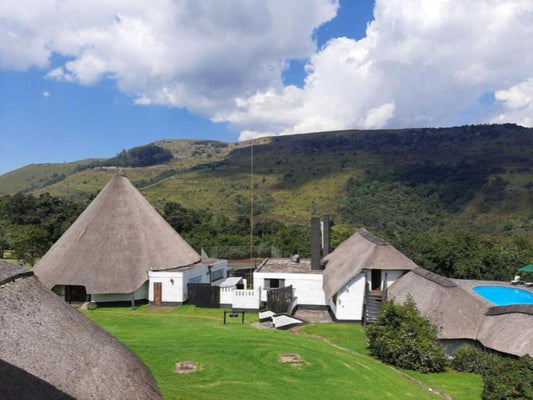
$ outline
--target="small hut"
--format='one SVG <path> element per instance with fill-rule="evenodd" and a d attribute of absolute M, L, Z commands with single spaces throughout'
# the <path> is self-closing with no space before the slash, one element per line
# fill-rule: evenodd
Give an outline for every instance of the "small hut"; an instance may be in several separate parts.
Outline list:
<path fill-rule="evenodd" d="M 148 295 L 148 271 L 166 270 L 186 266 L 190 267 L 200 262 L 200 256 L 159 214 L 125 176 L 117 175 L 107 184 L 87 208 L 35 266 L 35 275 L 49 288 L 68 301 L 85 301 L 89 298 L 96 303 L 118 302 L 147 299 Z"/>
<path fill-rule="evenodd" d="M 0 261 L 0 396 L 1 400 L 52 399 L 89 399 L 160 400 L 161 396 L 154 377 L 141 360 L 124 345 L 55 295 L 38 281 L 32 272 Z"/>
<path fill-rule="evenodd" d="M 415 263 L 384 240 L 373 235 L 362 227 L 342 243 L 323 259 L 325 267 L 323 274 L 323 288 L 330 307 L 336 318 L 340 320 L 361 321 L 363 317 L 363 310 L 367 301 L 366 295 L 371 291 L 376 297 L 381 297 L 381 292 L 407 271 L 418 267 Z"/>

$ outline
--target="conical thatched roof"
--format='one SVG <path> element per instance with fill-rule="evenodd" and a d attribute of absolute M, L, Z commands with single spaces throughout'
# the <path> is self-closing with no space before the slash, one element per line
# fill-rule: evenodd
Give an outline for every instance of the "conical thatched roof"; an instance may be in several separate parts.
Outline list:
<path fill-rule="evenodd" d="M 412 297 L 421 313 L 430 319 L 433 324 L 437 326 L 439 339 L 465 339 L 476 340 L 487 347 L 502 352 L 522 356 L 526 354 L 533 355 L 533 305 L 517 305 L 498 307 L 492 307 L 478 296 L 462 287 L 460 287 L 451 280 L 422 269 L 417 268 L 402 276 L 391 285 L 388 290 L 388 297 L 399 303 L 404 303 L 408 296 Z"/>
<path fill-rule="evenodd" d="M 147 279 L 148 269 L 160 270 L 189 265 L 200 261 L 200 256 L 158 213 L 131 183 L 126 177 L 117 175 L 108 183 L 80 216 L 34 267 L 34 271 L 38 278 L 49 288 L 58 285 L 74 285 L 85 286 L 87 293 L 131 293 L 140 287 Z"/>
<path fill-rule="evenodd" d="M 160 400 L 161 396 L 154 378 L 149 370 L 135 354 L 113 337 L 43 286 L 31 273 L 0 261 L 0 396 L 3 400 L 50 399 L 97 399 Z"/>
<path fill-rule="evenodd" d="M 392 246 L 387 242 L 382 239 L 378 238 L 361 228 L 335 248 L 335 250 L 325 257 L 324 260 L 326 266 L 323 275 L 323 287 L 327 298 L 330 298 L 341 290 L 349 281 L 360 273 L 364 269 L 401 270 L 410 270 L 417 267 L 415 263 Z"/>

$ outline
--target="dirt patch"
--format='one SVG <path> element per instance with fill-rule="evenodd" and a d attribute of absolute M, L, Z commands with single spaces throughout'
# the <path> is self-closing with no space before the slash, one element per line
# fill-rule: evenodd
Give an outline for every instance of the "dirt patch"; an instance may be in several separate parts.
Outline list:
<path fill-rule="evenodd" d="M 197 362 L 191 361 L 185 361 L 181 362 L 177 362 L 175 372 L 179 374 L 182 374 L 194 372 L 198 370 L 199 369 L 198 364 Z"/>
<path fill-rule="evenodd" d="M 283 353 L 279 355 L 280 362 L 285 363 L 301 363 L 304 361 L 303 360 L 299 354 L 295 353 Z"/>
<path fill-rule="evenodd" d="M 260 329 L 274 329 L 273 324 L 271 321 L 267 321 L 265 322 L 257 322 L 252 324 L 252 326 L 253 326 Z"/>

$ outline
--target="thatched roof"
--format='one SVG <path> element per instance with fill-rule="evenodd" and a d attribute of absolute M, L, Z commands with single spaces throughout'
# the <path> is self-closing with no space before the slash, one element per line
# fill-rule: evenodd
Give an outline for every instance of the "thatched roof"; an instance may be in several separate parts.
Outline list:
<path fill-rule="evenodd" d="M 200 256 L 159 214 L 130 182 L 126 177 L 117 175 L 107 184 L 87 208 L 35 266 L 35 274 L 47 287 L 51 288 L 56 285 L 74 285 L 85 286 L 87 293 L 131 293 L 141 286 L 147 279 L 147 270 L 163 270 L 192 264 L 200 261 Z"/>
<path fill-rule="evenodd" d="M 440 339 L 469 339 L 476 340 L 477 332 L 482 321 L 487 307 L 481 299 L 475 297 L 456 285 L 452 286 L 444 286 L 417 273 L 410 271 L 392 284 L 388 289 L 388 296 L 398 302 L 404 303 L 408 295 L 412 296 L 419 310 L 426 316 L 430 318 L 433 324 L 437 326 Z"/>
<path fill-rule="evenodd" d="M 490 307 L 490 304 L 482 299 L 469 289 L 457 286 L 453 281 L 420 268 L 409 272 L 398 279 L 388 288 L 388 297 L 402 304 L 410 294 L 423 315 L 427 316 L 438 329 L 439 339 L 466 339 L 477 340 L 486 347 L 502 352 L 521 356 L 525 354 L 533 354 L 533 306 L 525 305 L 517 305 L 501 307 Z"/>
<path fill-rule="evenodd" d="M 324 258 L 325 268 L 323 275 L 323 287 L 327 298 L 330 298 L 337 293 L 352 279 L 364 269 L 399 270 L 410 270 L 418 267 L 417 265 L 387 242 L 382 239 L 378 238 L 361 228 L 351 236 L 340 244 L 336 249 Z"/>
<path fill-rule="evenodd" d="M 0 261 L 0 397 L 4 400 L 45 399 L 119 399 L 160 400 L 161 396 L 154 378 L 149 370 L 135 354 L 109 334 L 62 300 L 45 287 L 30 273 Z"/>
<path fill-rule="evenodd" d="M 483 345 L 501 352 L 522 356 L 526 354 L 533 356 L 533 315 L 516 312 L 493 316 L 487 315 L 484 319 L 483 323 L 480 327 L 477 338 Z"/>

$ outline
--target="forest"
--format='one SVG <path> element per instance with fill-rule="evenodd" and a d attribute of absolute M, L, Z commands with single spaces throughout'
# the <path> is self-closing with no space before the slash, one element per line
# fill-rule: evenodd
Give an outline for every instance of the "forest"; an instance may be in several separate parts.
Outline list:
<path fill-rule="evenodd" d="M 458 199 L 468 197 L 466 185 L 463 192 L 450 197 L 443 188 L 433 190 L 421 189 L 418 194 L 424 200 L 417 204 L 398 183 L 389 182 L 385 179 L 383 187 L 375 181 L 361 183 L 353 180 L 347 181 L 348 195 L 342 213 L 345 223 L 353 223 L 349 229 L 332 226 L 332 248 L 337 245 L 355 230 L 355 226 L 364 226 L 374 233 L 383 237 L 422 267 L 451 278 L 507 280 L 515 273 L 516 269 L 533 261 L 533 242 L 531 237 L 525 234 L 511 234 L 507 237 L 488 235 L 471 230 L 461 229 L 435 234 L 431 232 L 432 225 L 438 223 L 438 216 L 445 211 L 434 210 L 428 198 L 435 202 L 441 202 L 439 192 L 450 205 L 457 204 Z M 0 257 L 4 250 L 12 250 L 15 257 L 31 265 L 48 250 L 88 204 L 55 197 L 45 194 L 36 196 L 19 193 L 0 197 Z M 218 247 L 246 246 L 249 242 L 250 222 L 244 206 L 236 219 L 206 210 L 191 209 L 174 202 L 168 202 L 163 206 L 162 217 L 196 249 Z M 275 246 L 285 256 L 296 253 L 309 257 L 310 230 L 307 224 L 293 224 L 260 218 L 254 225 L 255 256 L 260 257 L 268 253 L 270 246 Z M 404 207 L 378 207 L 373 199 L 385 196 L 399 196 Z M 228 250 L 227 254 L 220 253 L 216 256 L 243 257 Z M 424 202 L 428 202 L 424 209 L 419 208 Z M 370 193 L 366 201 L 363 193 Z"/>

